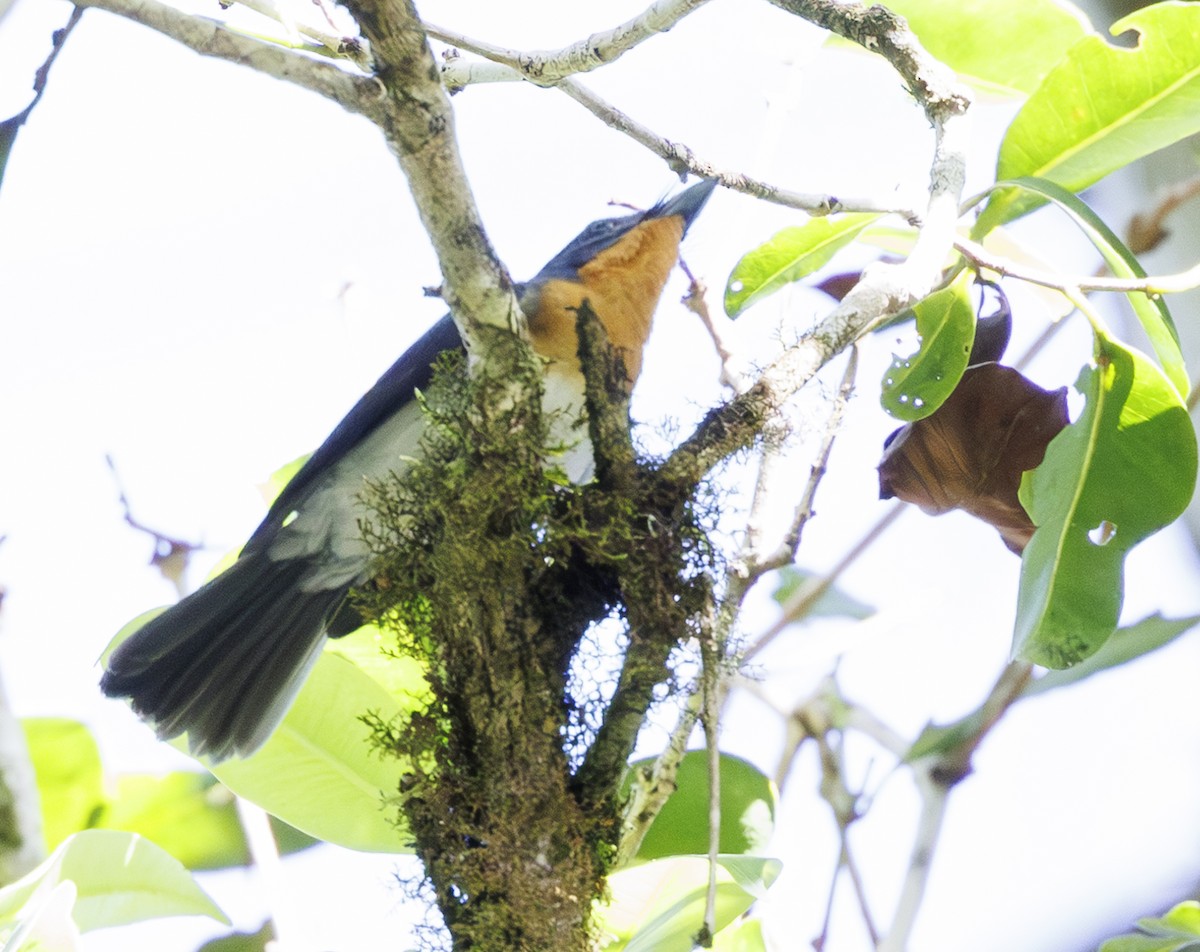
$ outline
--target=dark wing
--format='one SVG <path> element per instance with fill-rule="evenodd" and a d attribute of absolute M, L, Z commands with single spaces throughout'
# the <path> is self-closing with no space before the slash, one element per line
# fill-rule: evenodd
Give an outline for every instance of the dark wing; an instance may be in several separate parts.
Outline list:
<path fill-rule="evenodd" d="M 251 551 L 269 544 L 287 516 L 301 505 L 329 467 L 337 463 L 374 430 L 414 398 L 414 390 L 427 387 L 431 378 L 433 364 L 441 353 L 464 347 L 461 338 L 450 316 L 446 315 L 401 356 L 358 401 L 287 485 L 272 505 L 267 515 L 246 544 L 246 550 Z"/>

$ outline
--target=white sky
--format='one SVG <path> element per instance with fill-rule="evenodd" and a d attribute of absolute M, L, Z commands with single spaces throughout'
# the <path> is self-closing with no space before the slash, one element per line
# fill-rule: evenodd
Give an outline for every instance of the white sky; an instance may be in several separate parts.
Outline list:
<path fill-rule="evenodd" d="M 46 97 L 19 138 L 0 195 L 0 403 L 5 409 L 0 478 L 0 579 L 6 587 L 0 662 L 18 714 L 75 716 L 92 725 L 113 770 L 177 769 L 189 762 L 156 743 L 122 706 L 100 698 L 94 661 L 115 630 L 139 612 L 172 599 L 171 587 L 145 566 L 150 540 L 125 527 L 104 454 L 114 455 L 137 517 L 167 533 L 211 544 L 192 568 L 193 583 L 252 530 L 264 511 L 254 484 L 320 440 L 371 381 L 443 311 L 420 290 L 440 280 L 403 181 L 377 131 L 317 97 L 234 66 L 202 60 L 145 29 L 90 10 L 56 65 Z M 1194 636 L 1133 666 L 1018 707 L 983 745 L 974 775 L 955 792 L 913 949 L 1049 952 L 1117 931 L 1195 886 L 1200 829 L 1194 681 L 1200 643 Z M 585 82 L 641 121 L 715 162 L 798 190 L 887 194 L 922 186 L 932 140 L 928 125 L 882 63 L 818 52 L 819 36 L 767 5 L 715 4 Z M 1018 564 L 989 529 L 956 514 L 933 521 L 911 512 L 850 572 L 844 585 L 882 610 L 868 625 L 833 624 L 791 632 L 760 660 L 770 694 L 786 705 L 806 695 L 839 655 L 842 687 L 905 734 L 964 713 L 980 701 L 1008 653 Z M 464 157 L 491 238 L 516 278 L 528 277 L 613 198 L 647 205 L 674 185 L 663 164 L 556 92 L 508 84 L 469 90 L 454 99 Z M 375 948 L 407 921 L 389 877 L 397 861 L 325 848 L 286 863 L 300 927 L 316 948 Z M 866 345 L 859 390 L 800 554 L 804 566 L 829 568 L 883 512 L 873 471 L 883 436 L 892 429 L 872 391 L 897 342 L 889 336 Z M 791 779 L 774 850 L 787 866 L 764 906 L 769 931 L 786 949 L 817 933 L 836 852 L 833 823 L 813 794 L 817 778 L 810 750 Z M 644 421 L 693 420 L 720 395 L 715 359 L 694 318 L 673 304 L 684 288 L 678 277 L 664 296 L 636 410 Z M 424 2 L 428 19 L 495 42 L 526 48 L 556 47 L 634 15 L 642 3 L 608 2 L 602 12 L 557 2 L 484 3 Z M 915 796 L 903 772 L 889 780 L 853 840 L 879 921 L 888 922 L 915 827 Z M 738 255 L 796 216 L 719 192 L 687 239 L 685 257 L 711 285 L 713 306 Z M 1200 611 L 1195 557 L 1180 534 L 1165 533 L 1136 552 L 1128 571 L 1128 618 Z M 51 31 L 67 21 L 67 3 L 22 1 L 0 25 L 0 116 L 21 108 Z M 768 357 L 777 337 L 802 333 L 826 305 L 799 290 L 762 304 L 735 327 L 749 359 Z M 755 700 L 740 698 L 732 705 L 724 745 L 773 773 L 783 729 Z M 189 950 L 220 928 L 199 919 L 87 937 L 87 948 Z M 260 905 L 252 875 L 232 872 L 204 882 L 242 928 L 258 928 Z M 1090 346 L 1076 327 L 1031 372 L 1046 387 L 1072 382 Z M 1009 106 L 978 109 L 979 156 L 970 184 L 984 184 Z M 1093 266 L 1081 243 L 1027 227 L 1025 235 L 1077 271 Z M 828 952 L 866 947 L 847 902 Z M 1038 315 L 1022 305 L 1012 355 L 1041 328 Z M 864 771 L 872 752 L 858 743 L 853 759 Z M 749 631 L 773 618 L 758 604 Z"/>

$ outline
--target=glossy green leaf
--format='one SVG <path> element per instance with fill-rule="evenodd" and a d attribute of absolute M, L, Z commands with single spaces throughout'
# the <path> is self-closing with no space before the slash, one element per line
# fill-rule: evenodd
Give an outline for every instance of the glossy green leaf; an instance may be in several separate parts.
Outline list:
<path fill-rule="evenodd" d="M 650 860 L 670 856 L 706 853 L 709 845 L 709 793 L 707 751 L 689 751 L 681 760 L 676 777 L 677 789 L 666 802 L 643 839 L 637 855 L 638 860 Z M 773 830 L 776 799 L 775 784 L 748 761 L 726 754 L 720 754 L 721 817 L 720 851 L 725 854 L 741 854 L 759 851 L 765 847 Z M 627 792 L 638 771 L 653 766 L 654 757 L 633 763 L 624 788 Z"/>
<path fill-rule="evenodd" d="M 98 821 L 97 826 L 140 834 L 168 852 L 191 870 L 210 870 L 249 864 L 250 857 L 233 793 L 208 774 L 181 771 L 160 775 L 127 775 L 118 778 L 116 795 Z M 276 820 L 274 830 L 281 853 L 287 854 L 315 845 L 315 840 Z"/>
<path fill-rule="evenodd" d="M 384 799 L 395 797 L 408 766 L 392 758 L 383 758 L 370 744 L 371 730 L 360 718 L 372 712 L 387 720 L 403 716 L 420 704 L 427 687 L 417 671 L 405 690 L 392 694 L 370 675 L 335 650 L 325 650 L 288 713 L 266 744 L 250 758 L 228 760 L 209 767 L 215 775 L 232 790 L 310 836 L 353 849 L 384 852 L 405 852 L 411 849 L 409 836 L 397 826 L 396 808 L 385 806 Z"/>
<path fill-rule="evenodd" d="M 51 851 L 70 835 L 95 825 L 106 804 L 100 755 L 95 741 L 87 727 L 77 721 L 60 718 L 33 718 L 23 720 L 22 724 L 37 783 L 43 821 L 43 833 L 47 850 Z"/>
<path fill-rule="evenodd" d="M 961 80 L 981 90 L 1009 96 L 1025 96 L 1034 92 L 1043 79 L 1075 43 L 1091 32 L 1091 26 L 1083 12 L 1069 3 L 1052 0 L 891 0 L 885 6 L 903 16 L 928 53 L 956 72 Z"/>
<path fill-rule="evenodd" d="M 1137 923 L 1139 932 L 1111 939 L 1101 945 L 1099 952 L 1200 952 L 1200 903 L 1193 900 L 1180 903 L 1161 918 L 1144 918 Z"/>
<path fill-rule="evenodd" d="M 79 928 L 72 916 L 77 895 L 76 885 L 69 880 L 57 883 L 47 890 L 41 890 L 21 908 L 13 921 L 0 923 L 0 935 L 4 936 L 3 952 L 81 952 L 82 943 Z"/>
<path fill-rule="evenodd" d="M 973 737 L 978 736 L 986 724 L 986 716 L 980 708 L 951 723 L 942 725 L 927 723 L 903 757 L 906 762 L 913 762 L 924 757 L 944 754 L 958 747 Z"/>
<path fill-rule="evenodd" d="M 920 344 L 918 350 L 906 358 L 896 357 L 884 373 L 880 400 L 885 410 L 894 417 L 910 423 L 931 415 L 954 390 L 967 367 L 975 334 L 975 314 L 969 292 L 971 275 L 964 271 L 947 287 L 934 292 L 913 307 Z"/>
<path fill-rule="evenodd" d="M 1042 465 L 1024 476 L 1019 497 L 1038 528 L 1023 555 L 1013 655 L 1054 669 L 1074 665 L 1098 650 L 1115 630 L 1123 598 L 1123 560 L 1133 546 L 1174 520 L 1188 504 L 1195 484 L 1197 464 L 1196 435 L 1177 391 L 1147 357 L 1114 341 L 1098 337 L 1097 366 L 1084 369 L 1076 386 L 1087 400 L 1079 419 L 1051 442 Z"/>
<path fill-rule="evenodd" d="M 274 471 L 259 488 L 264 499 L 268 504 L 272 503 L 282 492 L 287 485 L 311 457 L 312 453 L 305 453 Z"/>
<path fill-rule="evenodd" d="M 719 931 L 713 943 L 713 952 L 767 952 L 766 942 L 762 930 L 762 921 L 757 919 L 749 919 Z"/>
<path fill-rule="evenodd" d="M 737 317 L 752 305 L 782 288 L 816 271 L 831 261 L 836 252 L 852 242 L 862 230 L 881 216 L 857 213 L 815 218 L 802 226 L 783 229 L 766 242 L 742 257 L 736 265 L 727 283 L 724 300 L 725 310 L 730 317 Z"/>
<path fill-rule="evenodd" d="M 206 942 L 196 952 L 267 952 L 278 947 L 272 922 L 268 919 L 256 933 L 235 933 Z"/>
<path fill-rule="evenodd" d="M 837 587 L 831 585 L 819 597 L 805 617 L 842 617 L 861 620 L 875 615 L 876 607 L 855 598 Z M 793 565 L 778 570 L 779 583 L 772 595 L 773 599 L 782 606 L 787 604 L 802 588 L 818 577 L 817 574 Z"/>
<path fill-rule="evenodd" d="M 1027 101 L 1010 126 L 1000 148 L 996 176 L 998 180 L 1029 176 L 1043 176 L 1075 193 L 1137 159 L 1200 131 L 1200 5 L 1172 0 L 1140 9 L 1111 26 L 1113 36 L 1132 30 L 1139 34 L 1137 48 L 1116 47 L 1095 33 L 1080 40 Z M 1038 199 L 1010 190 L 994 195 L 976 227 L 977 236 L 1040 205 Z"/>
<path fill-rule="evenodd" d="M 598 909 L 596 919 L 609 940 L 602 947 L 607 952 L 691 952 L 695 937 L 703 924 L 709 867 L 707 858 L 702 856 L 679 856 L 659 860 L 612 874 L 608 880 L 612 903 Z M 718 933 L 746 911 L 752 903 L 763 897 L 782 869 L 779 860 L 745 856 L 719 856 L 718 861 L 718 881 L 715 919 Z"/>
<path fill-rule="evenodd" d="M 26 904 L 63 882 L 73 882 L 77 893 L 72 916 L 81 931 L 126 924 L 158 917 L 182 915 L 204 915 L 227 924 L 229 920 L 196 883 L 186 869 L 176 859 L 140 836 L 119 831 L 89 830 L 70 836 L 44 863 L 18 881 L 0 890 L 0 922 L 21 917 Z"/>
<path fill-rule="evenodd" d="M 1176 619 L 1168 619 L 1156 614 L 1129 626 L 1118 629 L 1096 653 L 1071 668 L 1049 672 L 1030 683 L 1024 694 L 1030 696 L 1074 683 L 1099 672 L 1122 665 L 1167 645 L 1200 622 L 1200 614 Z"/>
<path fill-rule="evenodd" d="M 1146 277 L 1146 273 L 1137 259 L 1120 238 L 1079 198 L 1052 182 L 1042 179 L 1024 178 L 1008 182 L 1001 182 L 1001 186 L 1011 185 L 1053 201 L 1070 217 L 1101 254 L 1113 275 L 1120 278 L 1136 279 Z M 1149 296 L 1139 292 L 1128 292 L 1126 297 L 1139 320 L 1168 378 L 1182 395 L 1187 395 L 1190 385 L 1175 325 L 1162 295 Z"/>

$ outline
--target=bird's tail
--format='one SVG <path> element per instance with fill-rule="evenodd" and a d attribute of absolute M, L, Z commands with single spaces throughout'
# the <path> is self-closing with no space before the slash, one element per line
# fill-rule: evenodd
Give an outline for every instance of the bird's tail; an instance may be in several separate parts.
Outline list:
<path fill-rule="evenodd" d="M 135 632 L 112 652 L 100 685 L 107 696 L 129 698 L 135 711 L 152 724 L 161 739 L 172 738 L 186 731 L 191 752 L 220 760 L 233 755 L 246 756 L 261 746 L 281 720 L 322 649 L 327 621 L 345 603 L 347 588 L 305 593 L 299 583 L 309 567 L 304 559 L 274 561 L 263 551 L 246 554 L 220 575 Z"/>

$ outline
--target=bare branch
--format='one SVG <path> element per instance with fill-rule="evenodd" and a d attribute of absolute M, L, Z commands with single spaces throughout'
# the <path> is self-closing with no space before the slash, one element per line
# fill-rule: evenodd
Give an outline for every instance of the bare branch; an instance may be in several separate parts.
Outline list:
<path fill-rule="evenodd" d="M 118 489 L 119 501 L 123 509 L 125 522 L 134 529 L 150 536 L 154 541 L 154 550 L 149 563 L 158 569 L 163 576 L 175 586 L 179 599 L 187 595 L 185 574 L 192 553 L 204 548 L 204 544 L 191 542 L 166 535 L 134 518 L 130 504 L 114 461 L 110 455 L 106 455 L 105 459 Z"/>
<path fill-rule="evenodd" d="M 794 510 L 791 525 L 783 540 L 773 553 L 761 552 L 761 531 L 750 531 L 747 535 L 748 542 L 752 542 L 748 566 L 749 574 L 756 578 L 773 569 L 780 568 L 794 561 L 804 527 L 812 515 L 816 492 L 826 472 L 835 439 L 840 430 L 843 416 L 853 392 L 858 362 L 858 345 L 852 345 L 841 383 L 827 422 L 821 444 L 812 465 L 809 479 Z M 764 456 L 755 504 L 752 508 L 752 517 L 756 510 L 766 511 L 768 496 L 777 483 L 771 476 L 769 460 Z"/>
<path fill-rule="evenodd" d="M 818 599 L 827 591 L 846 569 L 873 545 L 876 540 L 908 508 L 906 503 L 897 502 L 864 535 L 838 563 L 823 576 L 808 581 L 784 604 L 781 617 L 764 632 L 744 653 L 743 660 L 748 661 L 765 649 L 787 626 L 808 614 Z"/>
<path fill-rule="evenodd" d="M 733 363 L 734 355 L 712 316 L 707 301 L 707 285 L 693 274 L 682 256 L 679 261 L 679 266 L 689 280 L 688 292 L 680 301 L 687 309 L 699 317 L 710 337 L 721 363 L 721 382 L 735 392 L 742 392 L 748 384 L 735 369 Z M 731 323 L 725 318 L 725 325 Z"/>
<path fill-rule="evenodd" d="M 623 812 L 622 834 L 613 868 L 622 868 L 628 865 L 636 855 L 647 832 L 663 806 L 676 789 L 676 776 L 688 742 L 700 712 L 700 699 L 694 693 L 684 706 L 666 747 L 659 755 L 650 769 L 634 775 L 631 792 Z"/>
<path fill-rule="evenodd" d="M 666 139 L 620 110 L 574 79 L 570 74 L 602 66 L 639 41 L 669 27 L 653 25 L 662 22 L 671 23 L 700 4 L 692 0 L 655 4 L 663 8 L 662 19 L 637 18 L 605 34 L 599 34 L 563 50 L 526 53 L 496 46 L 441 27 L 426 25 L 431 36 L 486 58 L 491 65 L 472 62 L 457 56 L 449 56 L 442 67 L 442 78 L 448 89 L 457 92 L 472 83 L 526 80 L 561 90 L 614 130 L 628 136 L 664 160 L 676 174 L 690 173 L 719 181 L 723 186 L 773 203 L 822 216 L 838 212 L 894 213 L 914 222 L 917 216 L 913 208 L 899 207 L 894 201 L 872 197 L 793 192 L 729 169 L 723 169 L 699 157 L 686 144 Z M 606 39 L 591 52 L 589 45 L 597 38 L 618 37 L 627 47 Z M 668 12 L 680 14 L 670 20 Z"/>
<path fill-rule="evenodd" d="M 1140 255 L 1152 250 L 1169 237 L 1169 233 L 1164 224 L 1167 217 L 1179 207 L 1189 201 L 1200 193 L 1200 176 L 1196 176 L 1177 183 L 1161 192 L 1157 205 L 1148 212 L 1133 216 L 1128 229 L 1127 245 L 1134 254 Z"/>
<path fill-rule="evenodd" d="M 695 476 L 696 468 L 715 454 L 718 459 L 748 445 L 754 435 L 743 432 L 744 421 L 753 417 L 757 427 L 813 378 L 820 368 L 878 322 L 907 307 L 928 293 L 940 278 L 942 263 L 955 242 L 958 208 L 965 179 L 965 153 L 969 136 L 969 94 L 958 86 L 952 74 L 925 53 L 902 20 L 878 5 L 867 10 L 859 5 L 795 0 L 772 0 L 780 6 L 849 37 L 888 58 L 904 78 L 935 129 L 934 158 L 930 173 L 928 206 L 911 255 L 902 264 L 877 263 L 864 270 L 862 279 L 816 328 L 774 360 L 750 390 L 707 416 L 662 468 L 665 475 L 685 481 Z"/>
<path fill-rule="evenodd" d="M 522 78 L 543 86 L 554 85 L 571 74 L 590 71 L 613 61 L 642 42 L 668 29 L 709 0 L 656 0 L 644 12 L 612 29 L 593 34 L 562 49 L 523 52 L 472 39 L 458 32 L 426 23 L 426 29 L 430 36 L 511 68 Z"/>
<path fill-rule="evenodd" d="M 664 160 L 673 171 L 679 174 L 690 172 L 705 178 L 715 179 L 724 186 L 783 206 L 796 208 L 818 215 L 849 211 L 900 214 L 909 219 L 915 217 L 911 210 L 897 208 L 894 203 L 882 202 L 866 196 L 836 196 L 828 194 L 792 192 L 734 171 L 719 168 L 698 158 L 687 145 L 664 138 L 608 103 L 573 78 L 565 78 L 555 87 L 582 105 L 613 129 L 628 136 Z"/>
<path fill-rule="evenodd" d="M 1101 291 L 1131 293 L 1139 292 L 1149 295 L 1185 292 L 1200 286 L 1200 263 L 1182 272 L 1170 275 L 1129 278 L 1070 276 L 1029 267 L 992 255 L 982 246 L 961 236 L 955 240 L 955 248 L 976 267 L 1056 290 Z"/>
<path fill-rule="evenodd" d="M 47 57 L 36 71 L 33 84 L 34 96 L 27 106 L 15 115 L 0 123 L 0 147 L 6 142 L 10 143 L 18 128 L 25 123 L 42 97 L 46 88 L 50 70 L 71 32 L 79 21 L 83 11 L 77 5 L 72 11 L 65 26 L 53 32 L 51 49 Z M 0 150 L 0 171 L 4 163 L 4 153 Z"/>
<path fill-rule="evenodd" d="M 382 96 L 382 87 L 374 78 L 355 75 L 334 65 L 234 31 L 211 19 L 186 14 L 157 0 L 79 0 L 78 6 L 102 9 L 150 27 L 200 54 L 240 64 L 325 96 L 352 112 L 374 119 Z"/>
<path fill-rule="evenodd" d="M 921 810 L 908 869 L 889 932 L 878 947 L 878 952 L 903 952 L 907 949 L 910 936 L 923 900 L 945 815 L 948 790 L 932 779 L 926 771 L 919 769 L 914 773 L 921 799 Z"/>

